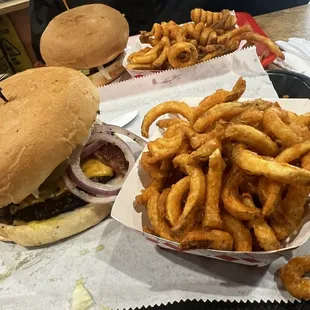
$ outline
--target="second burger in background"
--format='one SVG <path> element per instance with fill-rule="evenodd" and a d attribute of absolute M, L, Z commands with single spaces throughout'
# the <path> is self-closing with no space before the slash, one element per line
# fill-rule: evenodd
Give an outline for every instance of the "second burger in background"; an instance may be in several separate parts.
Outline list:
<path fill-rule="evenodd" d="M 125 70 L 122 64 L 124 53 L 129 36 L 129 27 L 126 18 L 118 11 L 108 6 L 101 4 L 93 4 L 77 7 L 69 10 L 55 17 L 48 25 L 42 35 L 40 43 L 40 48 L 42 56 L 47 66 L 58 66 L 67 67 L 83 71 L 93 82 L 97 86 L 102 86 L 111 82 L 120 76 Z"/>

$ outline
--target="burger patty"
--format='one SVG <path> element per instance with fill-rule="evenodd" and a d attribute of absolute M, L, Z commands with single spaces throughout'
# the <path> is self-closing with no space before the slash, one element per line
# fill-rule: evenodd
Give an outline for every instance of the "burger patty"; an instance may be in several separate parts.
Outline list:
<path fill-rule="evenodd" d="M 10 217 L 15 220 L 19 220 L 27 222 L 43 220 L 51 218 L 56 216 L 62 213 L 69 212 L 81 207 L 88 203 L 74 195 L 71 192 L 67 191 L 59 195 L 41 202 L 34 204 L 23 209 L 19 210 L 13 215 Z"/>
<path fill-rule="evenodd" d="M 93 154 L 100 160 L 100 161 L 106 165 L 110 166 L 117 176 L 118 175 L 127 170 L 128 170 L 129 164 L 125 157 L 123 152 L 119 147 L 115 145 L 110 143 L 106 143 L 98 150 Z"/>

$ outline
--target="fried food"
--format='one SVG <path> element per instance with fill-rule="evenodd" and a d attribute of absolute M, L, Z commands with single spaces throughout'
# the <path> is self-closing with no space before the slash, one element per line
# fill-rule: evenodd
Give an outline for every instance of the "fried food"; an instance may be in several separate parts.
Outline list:
<path fill-rule="evenodd" d="M 299 299 L 310 300 L 310 278 L 303 277 L 306 273 L 310 271 L 310 255 L 303 255 L 305 256 L 296 257 L 290 260 L 287 264 L 280 268 L 280 277 L 283 284 L 286 290 L 294 297 Z"/>
<path fill-rule="evenodd" d="M 249 102 L 228 102 L 217 105 L 216 105 L 210 109 L 204 114 L 197 119 L 193 126 L 194 130 L 201 133 L 201 132 L 205 132 L 209 127 L 217 121 L 221 119 L 222 120 L 228 121 L 234 117 L 240 114 L 246 110 L 250 104 Z"/>
<path fill-rule="evenodd" d="M 260 216 L 261 212 L 258 208 L 244 204 L 240 196 L 239 197 L 238 189 L 244 179 L 244 173 L 241 169 L 234 165 L 229 172 L 227 176 L 223 187 L 222 194 L 222 200 L 225 208 L 227 212 L 236 218 L 240 220 L 250 220 Z"/>
<path fill-rule="evenodd" d="M 190 122 L 192 118 L 193 114 L 193 112 L 192 108 L 187 105 L 186 103 L 177 101 L 168 101 L 163 103 L 162 103 L 151 109 L 145 116 L 142 123 L 142 135 L 147 138 L 149 137 L 149 129 L 152 124 L 156 119 L 165 114 L 171 113 L 172 114 L 180 114 Z"/>
<path fill-rule="evenodd" d="M 178 42 L 174 44 L 169 48 L 167 56 L 168 56 L 168 60 L 172 68 L 181 68 L 193 65 L 197 63 L 198 57 L 198 52 L 195 46 L 190 43 L 186 42 Z"/>
<path fill-rule="evenodd" d="M 173 240 L 173 239 L 170 235 L 170 228 L 163 217 L 161 217 L 158 207 L 159 198 L 160 196 L 158 192 L 154 191 L 147 201 L 147 210 L 149 219 L 152 226 L 152 227 L 156 233 L 156 234 L 165 239 L 169 240 Z"/>
<path fill-rule="evenodd" d="M 222 148 L 221 144 L 218 139 L 214 138 L 211 139 L 207 140 L 206 141 L 206 142 L 195 151 L 193 151 L 190 155 L 191 160 L 194 162 L 204 162 L 208 161 L 210 156 L 218 149 L 220 152 Z"/>
<path fill-rule="evenodd" d="M 266 222 L 263 218 L 258 218 L 251 220 L 249 223 L 250 227 L 254 230 L 254 233 L 261 247 L 266 251 L 270 251 L 277 250 L 280 248 L 280 244 L 276 237 L 275 233 L 272 229 Z"/>
<path fill-rule="evenodd" d="M 225 132 L 225 137 L 233 141 L 246 144 L 250 149 L 252 149 L 260 154 L 270 156 L 275 156 L 279 153 L 279 149 L 276 143 L 272 141 L 272 139 L 268 136 L 262 132 L 248 125 L 237 124 L 235 125 L 228 126 Z"/>
<path fill-rule="evenodd" d="M 165 188 L 160 195 L 158 202 L 158 209 L 159 215 L 161 218 L 165 218 L 167 213 L 166 208 L 166 207 L 168 196 L 171 190 L 171 188 Z"/>
<path fill-rule="evenodd" d="M 275 138 L 279 139 L 284 147 L 287 147 L 293 144 L 295 144 L 302 141 L 302 138 L 299 136 L 291 129 L 289 127 L 284 121 L 284 115 L 280 109 L 273 107 L 268 108 L 264 113 L 263 121 L 263 125 L 265 129 L 268 134 L 272 134 Z"/>
<path fill-rule="evenodd" d="M 180 244 L 181 249 L 186 250 L 195 249 L 199 248 L 200 249 L 209 249 L 222 250 L 229 251 L 233 249 L 233 240 L 232 236 L 228 233 L 221 230 L 213 230 L 209 231 L 197 230 L 199 231 L 194 231 L 187 233 L 183 239 L 181 239 Z"/>
<path fill-rule="evenodd" d="M 220 214 L 220 208 L 219 206 L 222 187 L 222 183 L 223 173 L 225 169 L 225 163 L 221 155 L 220 149 L 217 148 L 211 155 L 209 159 L 209 168 L 207 176 L 206 198 L 205 203 L 205 209 L 203 217 L 202 224 L 204 228 L 209 228 L 222 229 L 222 222 Z"/>
<path fill-rule="evenodd" d="M 150 31 L 141 31 L 140 42 L 151 46 L 140 50 L 129 55 L 127 59 L 127 69 L 134 70 L 163 70 L 173 68 L 181 68 L 193 65 L 237 50 L 243 40 L 247 41 L 243 48 L 256 42 L 265 45 L 268 50 L 283 59 L 284 55 L 273 41 L 261 35 L 254 33 L 249 25 L 241 27 L 236 27 L 237 20 L 236 16 L 231 15 L 230 10 L 223 10 L 220 12 L 211 12 L 200 9 L 193 9 L 191 13 L 192 22 L 187 23 L 181 26 L 172 21 L 159 23 L 155 23 Z M 261 54 L 262 59 L 267 56 L 269 52 Z"/>
<path fill-rule="evenodd" d="M 249 42 L 258 42 L 266 46 L 267 49 L 272 53 L 284 61 L 285 57 L 284 55 L 278 46 L 270 39 L 253 32 L 245 32 L 235 37 L 235 41 L 236 40 L 240 41 L 245 40 Z"/>
<path fill-rule="evenodd" d="M 241 76 L 237 81 L 233 88 L 230 92 L 223 89 L 218 90 L 213 94 L 205 98 L 200 102 L 198 107 L 194 110 L 194 114 L 192 120 L 192 124 L 194 124 L 200 116 L 201 116 L 209 110 L 218 104 L 226 102 L 229 102 L 236 101 L 241 97 L 244 92 L 246 87 L 246 82 Z"/>
<path fill-rule="evenodd" d="M 242 221 L 239 220 L 234 217 L 227 214 L 223 214 L 225 215 L 222 215 L 223 225 L 224 230 L 230 233 L 232 236 L 234 240 L 234 250 L 237 251 L 252 251 L 252 238 L 250 230 L 244 225 Z"/>
<path fill-rule="evenodd" d="M 237 20 L 235 16 L 228 14 L 227 15 L 228 10 L 224 10 L 221 12 L 214 12 L 206 11 L 202 9 L 198 8 L 191 10 L 191 20 L 196 24 L 197 24 L 201 22 L 205 24 L 207 26 L 211 26 L 212 24 L 214 28 L 222 28 L 225 30 L 233 28 L 237 23 Z"/>
<path fill-rule="evenodd" d="M 270 181 L 267 191 L 266 196 L 263 207 L 263 214 L 266 216 L 270 216 L 274 211 L 278 207 L 282 197 L 283 185 L 280 183 Z M 306 153 L 310 151 L 310 140 L 306 140 L 305 142 L 295 144 L 283 150 L 276 158 L 277 161 L 282 162 L 289 163 L 301 157 Z"/>
<path fill-rule="evenodd" d="M 190 177 L 188 176 L 179 181 L 171 187 L 171 189 L 167 197 L 166 204 L 166 217 L 172 226 L 175 226 L 178 220 L 182 213 L 182 203 L 183 201 L 190 189 Z"/>
<path fill-rule="evenodd" d="M 151 182 L 136 198 L 136 202 L 146 206 L 154 234 L 177 242 L 182 249 L 203 248 L 242 251 L 277 251 L 280 247 L 280 241 L 292 236 L 300 226 L 306 213 L 305 208 L 310 190 L 310 135 L 308 140 L 308 116 L 303 118 L 281 108 L 277 102 L 271 102 L 259 99 L 242 102 L 237 101 L 245 90 L 245 81 L 240 77 L 231 91 L 221 89 L 203 99 L 197 107 L 192 107 L 183 102 L 166 102 L 152 108 L 144 118 L 141 129 L 144 136 L 148 137 L 150 125 L 160 116 L 171 113 L 170 118 L 158 120 L 157 126 L 161 128 L 161 137 L 147 144 L 148 149 L 141 156 L 140 165 L 150 177 Z M 175 114 L 183 115 L 179 119 Z M 300 123 L 303 129 L 299 132 Z"/>
<path fill-rule="evenodd" d="M 148 148 L 153 158 L 152 162 L 157 162 L 164 159 L 169 158 L 176 154 L 181 149 L 184 138 L 184 133 L 181 129 L 179 131 L 175 133 L 176 134 L 172 136 L 168 138 L 168 137 L 161 138 L 154 141 L 149 142 L 148 144 Z"/>
<path fill-rule="evenodd" d="M 192 228 L 194 222 L 189 220 L 194 217 L 196 212 L 201 208 L 204 201 L 205 196 L 206 186 L 205 175 L 202 170 L 199 166 L 190 165 L 186 165 L 185 168 L 186 172 L 190 178 L 190 188 L 188 196 L 186 200 L 185 205 L 183 211 L 176 224 L 172 227 L 171 231 L 176 235 L 184 233 L 187 229 Z"/>
<path fill-rule="evenodd" d="M 310 172 L 304 169 L 295 166 L 280 162 L 275 161 L 273 158 L 260 156 L 255 153 L 245 149 L 244 145 L 239 144 L 233 149 L 232 154 L 232 161 L 238 166 L 245 171 L 250 174 L 258 175 L 262 175 L 267 177 L 275 181 L 281 182 L 286 184 L 305 185 L 310 185 Z"/>

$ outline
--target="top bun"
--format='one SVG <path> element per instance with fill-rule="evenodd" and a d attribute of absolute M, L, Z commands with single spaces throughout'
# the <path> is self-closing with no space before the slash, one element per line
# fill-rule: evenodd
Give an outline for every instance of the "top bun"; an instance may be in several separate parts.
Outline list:
<path fill-rule="evenodd" d="M 0 101 L 0 207 L 13 203 L 19 203 L 38 188 L 57 166 L 70 156 L 73 150 L 87 139 L 91 126 L 95 119 L 99 104 L 99 95 L 97 89 L 89 79 L 78 71 L 66 68 L 45 67 L 47 68 L 31 69 L 17 74 L 0 83 L 2 92 L 9 102 L 5 103 L 1 98 Z"/>
<path fill-rule="evenodd" d="M 40 43 L 40 48 L 42 56 L 48 66 L 62 66 L 77 69 L 85 69 L 100 66 L 111 61 L 123 52 L 127 44 L 129 33 L 129 27 L 126 19 L 120 12 L 108 6 L 101 4 L 91 4 L 77 7 L 69 10 L 55 17 L 48 25 L 42 35 Z"/>

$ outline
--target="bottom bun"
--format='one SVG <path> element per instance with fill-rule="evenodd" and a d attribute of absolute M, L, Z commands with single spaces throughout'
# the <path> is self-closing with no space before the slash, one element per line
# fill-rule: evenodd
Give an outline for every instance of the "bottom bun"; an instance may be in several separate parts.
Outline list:
<path fill-rule="evenodd" d="M 97 224 L 110 214 L 112 206 L 111 204 L 88 204 L 88 205 L 70 212 L 65 213 L 47 220 L 29 222 L 23 225 L 15 226 L 3 224 L 0 224 L 0 241 L 12 241 L 22 246 L 29 247 L 42 245 L 55 242 L 62 239 L 75 235 Z"/>
<path fill-rule="evenodd" d="M 125 53 L 123 53 L 117 57 L 111 64 L 105 67 L 102 67 L 101 71 L 95 73 L 87 76 L 89 77 L 89 78 L 95 85 L 97 87 L 103 86 L 112 82 L 119 77 L 120 77 L 125 70 L 122 63 L 125 56 Z"/>

